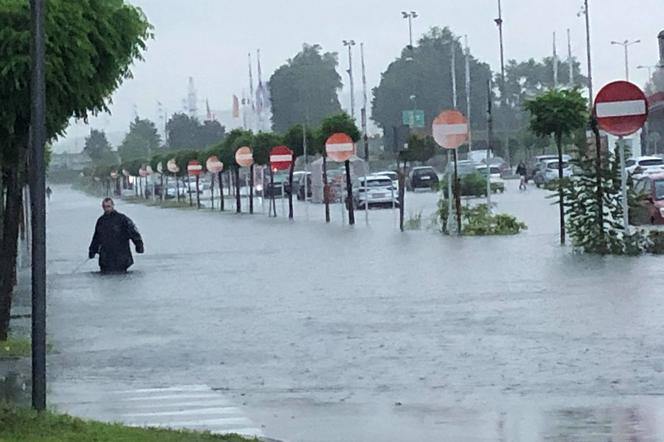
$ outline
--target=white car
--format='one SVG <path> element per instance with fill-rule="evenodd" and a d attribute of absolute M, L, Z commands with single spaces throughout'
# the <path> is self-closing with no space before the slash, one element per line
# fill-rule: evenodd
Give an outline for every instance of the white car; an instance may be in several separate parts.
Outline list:
<path fill-rule="evenodd" d="M 384 176 L 368 176 L 365 184 L 365 177 L 360 177 L 357 191 L 354 191 L 353 203 L 355 208 L 360 209 L 364 209 L 366 205 L 370 208 L 374 206 L 393 207 L 399 207 L 398 194 L 390 177 Z"/>
<path fill-rule="evenodd" d="M 664 173 L 664 159 L 653 156 L 642 156 L 640 157 L 631 158 L 625 161 L 626 171 L 631 175 L 639 178 Z"/>
<path fill-rule="evenodd" d="M 491 187 L 493 192 L 498 192 L 503 193 L 505 190 L 505 182 L 502 176 L 500 167 L 497 165 L 492 165 L 489 167 L 490 179 Z M 487 171 L 487 167 L 485 164 L 476 166 L 476 171 L 486 178 Z"/>
<path fill-rule="evenodd" d="M 558 179 L 559 175 L 559 163 L 557 159 L 550 159 L 548 160 L 543 160 L 537 164 L 533 180 L 538 188 L 539 187 L 550 182 Z M 563 161 L 562 167 L 563 173 L 563 178 L 569 178 L 574 174 L 571 166 L 567 161 Z"/>
<path fill-rule="evenodd" d="M 399 187 L 399 180 L 398 173 L 393 171 L 384 171 L 380 172 L 372 173 L 371 176 L 384 176 L 388 177 L 392 180 L 394 188 L 398 191 Z"/>

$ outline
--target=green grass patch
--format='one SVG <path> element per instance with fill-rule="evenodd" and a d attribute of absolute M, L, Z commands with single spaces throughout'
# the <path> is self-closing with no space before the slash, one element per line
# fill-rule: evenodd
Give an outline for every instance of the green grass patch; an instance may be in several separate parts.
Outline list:
<path fill-rule="evenodd" d="M 208 433 L 201 433 L 185 431 L 175 431 L 163 429 L 153 429 L 131 428 L 116 424 L 107 424 L 79 419 L 63 415 L 57 415 L 49 412 L 37 413 L 31 410 L 16 409 L 0 405 L 0 442 L 28 441 L 35 442 L 91 442 L 228 442 L 242 442 L 257 441 L 257 439 L 249 439 L 236 435 L 227 435 L 221 436 Z"/>
<path fill-rule="evenodd" d="M 0 360 L 5 359 L 14 359 L 19 358 L 26 357 L 30 356 L 31 352 L 31 343 L 29 339 L 25 339 L 13 338 L 10 337 L 8 341 L 0 341 Z"/>

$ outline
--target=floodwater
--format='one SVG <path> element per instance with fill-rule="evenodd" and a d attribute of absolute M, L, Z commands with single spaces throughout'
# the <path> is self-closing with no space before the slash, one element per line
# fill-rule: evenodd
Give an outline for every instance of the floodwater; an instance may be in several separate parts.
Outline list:
<path fill-rule="evenodd" d="M 557 245 L 557 209 L 541 190 L 519 193 L 511 183 L 506 194 L 496 197 L 499 210 L 516 214 L 530 226 L 528 231 L 515 237 L 450 239 L 425 226 L 438 198 L 432 193 L 409 194 L 407 213 L 424 212 L 423 230 L 399 233 L 392 210 L 370 210 L 368 227 L 360 210 L 355 228 L 341 223 L 341 207 L 332 207 L 332 224 L 323 223 L 323 206 L 296 204 L 296 220 L 203 211 L 164 209 L 119 203 L 118 208 L 137 222 L 147 249 L 127 276 L 99 276 L 92 261 L 75 270 L 85 259 L 95 220 L 100 213 L 99 201 L 62 187 L 56 188 L 48 209 L 49 283 L 49 334 L 54 349 L 49 361 L 52 406 L 74 414 L 136 424 L 169 425 L 223 432 L 233 429 L 290 442 L 463 440 L 468 441 L 664 441 L 664 346 L 663 257 L 605 258 L 581 256 Z"/>

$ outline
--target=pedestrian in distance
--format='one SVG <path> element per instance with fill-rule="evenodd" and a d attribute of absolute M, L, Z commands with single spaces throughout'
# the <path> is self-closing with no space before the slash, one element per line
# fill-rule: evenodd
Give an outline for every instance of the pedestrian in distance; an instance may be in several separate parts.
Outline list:
<path fill-rule="evenodd" d="M 99 257 L 99 266 L 102 273 L 125 273 L 130 266 L 134 264 L 129 242 L 132 241 L 138 254 L 144 253 L 144 244 L 141 236 L 132 220 L 125 215 L 116 211 L 112 198 L 106 198 L 101 202 L 104 213 L 97 221 L 94 234 L 89 249 L 89 259 L 93 259 L 98 253 Z"/>
<path fill-rule="evenodd" d="M 50 201 L 53 191 L 52 190 L 50 187 L 51 186 L 48 186 L 45 191 L 47 199 L 48 200 Z"/>
<path fill-rule="evenodd" d="M 519 191 L 523 191 L 527 190 L 527 169 L 525 164 L 522 160 L 518 166 L 516 170 L 517 176 L 518 174 L 520 178 Z"/>

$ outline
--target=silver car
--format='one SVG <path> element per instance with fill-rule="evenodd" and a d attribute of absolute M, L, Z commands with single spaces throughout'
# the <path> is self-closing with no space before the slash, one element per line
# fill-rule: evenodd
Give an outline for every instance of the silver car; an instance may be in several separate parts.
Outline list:
<path fill-rule="evenodd" d="M 399 207 L 397 188 L 396 190 L 390 177 L 384 176 L 368 176 L 365 183 L 365 177 L 360 178 L 358 187 L 354 194 L 353 199 L 354 207 L 358 209 L 370 208 L 378 206 L 385 207 Z"/>

